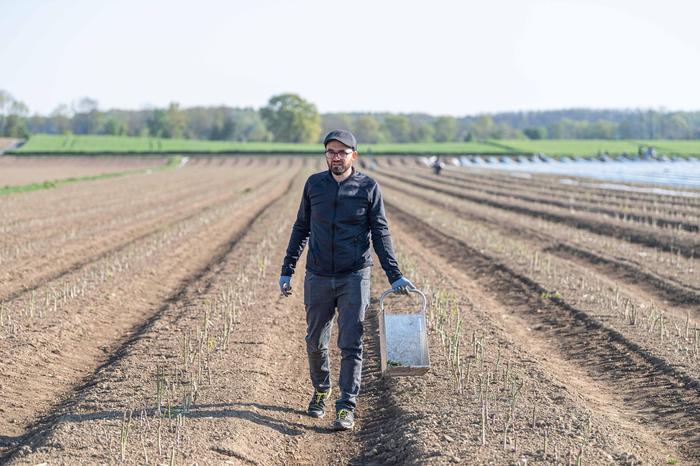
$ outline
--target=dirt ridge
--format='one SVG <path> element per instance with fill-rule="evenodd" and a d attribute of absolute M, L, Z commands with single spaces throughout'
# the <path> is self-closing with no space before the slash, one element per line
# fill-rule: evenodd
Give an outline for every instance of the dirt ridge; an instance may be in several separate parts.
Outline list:
<path fill-rule="evenodd" d="M 410 416 L 400 407 L 392 393 L 392 380 L 382 377 L 380 365 L 379 320 L 378 298 L 373 297 L 364 322 L 365 332 L 362 381 L 363 385 L 361 403 L 366 406 L 363 411 L 367 413 L 362 420 L 361 429 L 357 432 L 356 437 L 363 445 L 361 453 L 349 461 L 350 465 L 380 465 L 404 464 L 413 456 L 419 453 L 411 446 L 405 447 L 407 443 L 403 435 L 406 430 L 402 428 L 411 421 Z M 385 432 L 392 432 L 394 440 L 398 439 L 405 448 L 399 452 L 384 448 L 380 442 L 380 436 Z"/>
<path fill-rule="evenodd" d="M 17 457 L 19 453 L 28 448 L 33 450 L 41 446 L 45 441 L 53 428 L 58 424 L 65 413 L 78 404 L 84 391 L 96 383 L 101 372 L 114 365 L 126 355 L 130 349 L 153 325 L 169 307 L 185 298 L 190 289 L 223 263 L 241 239 L 248 233 L 259 216 L 278 200 L 291 191 L 298 172 L 289 182 L 285 190 L 262 207 L 256 213 L 242 228 L 234 233 L 225 244 L 219 246 L 220 250 L 202 267 L 190 276 L 186 278 L 174 292 L 164 300 L 158 310 L 151 316 L 133 329 L 126 340 L 122 342 L 116 350 L 112 352 L 105 362 L 99 366 L 80 383 L 66 399 L 27 429 L 27 433 L 20 437 L 19 442 L 0 455 L 0 465 L 8 463 Z M 211 277 L 204 285 L 204 289 L 211 285 Z"/>
<path fill-rule="evenodd" d="M 514 212 L 557 223 L 564 224 L 595 233 L 602 234 L 634 243 L 642 244 L 674 253 L 679 253 L 687 257 L 694 257 L 697 253 L 697 244 L 669 243 L 660 239 L 654 235 L 644 233 L 632 228 L 627 228 L 617 225 L 611 225 L 604 222 L 594 221 L 587 221 L 582 219 L 545 212 L 519 205 L 512 205 L 463 193 L 458 193 L 453 191 L 388 173 L 380 171 L 378 172 L 384 176 L 411 184 L 415 186 L 453 196 L 458 198 L 500 209 Z"/>
<path fill-rule="evenodd" d="M 622 212 L 601 207 L 581 205 L 580 203 L 573 204 L 539 196 L 534 196 L 522 194 L 517 194 L 513 192 L 504 192 L 491 189 L 477 188 L 466 186 L 462 183 L 454 182 L 442 178 L 439 182 L 446 185 L 464 189 L 475 190 L 491 195 L 500 197 L 516 199 L 535 204 L 545 204 L 577 211 L 587 212 L 605 215 L 608 217 L 623 220 L 631 220 L 644 225 L 655 225 L 661 227 L 669 227 L 681 229 L 690 232 L 696 232 L 700 231 L 700 226 L 695 223 L 691 223 L 679 220 L 675 220 L 646 214 L 639 214 L 631 212 Z M 430 181 L 439 181 L 423 173 L 422 177 Z"/>
<path fill-rule="evenodd" d="M 191 213 L 185 216 L 179 217 L 165 224 L 159 224 L 145 232 L 94 255 L 88 256 L 81 260 L 75 262 L 68 267 L 40 277 L 31 284 L 25 286 L 0 298 L 0 302 L 4 302 L 11 301 L 37 290 L 47 282 L 54 281 L 81 269 L 88 265 L 110 256 L 111 255 L 127 249 L 128 247 L 141 241 L 159 232 L 167 230 L 171 228 L 176 224 L 186 222 L 206 212 L 225 204 L 238 197 L 239 193 L 234 194 Z M 266 182 L 271 181 L 272 177 L 264 181 Z"/>
<path fill-rule="evenodd" d="M 617 278 L 622 278 L 628 283 L 645 287 L 661 298 L 681 305 L 694 304 L 700 303 L 700 291 L 689 285 L 674 281 L 671 277 L 663 277 L 644 270 L 628 262 L 608 257 L 582 249 L 572 244 L 564 242 L 560 239 L 532 228 L 523 228 L 508 224 L 507 230 L 527 239 L 535 238 L 551 244 L 542 251 L 555 253 L 565 259 L 572 259 L 559 252 L 567 253 L 594 266 L 606 265 L 613 273 L 624 272 L 623 276 L 616 275 Z M 507 228 L 502 222 L 476 213 L 463 210 L 457 210 L 452 206 L 440 203 L 441 207 L 458 214 L 462 217 L 470 220 L 496 226 L 500 228 Z M 412 192 L 399 185 L 387 184 L 392 189 L 423 200 L 434 204 L 438 201 L 420 193 Z"/>
<path fill-rule="evenodd" d="M 387 206 L 392 210 L 393 216 L 426 238 L 432 239 L 436 249 L 444 247 L 438 252 L 452 262 L 471 267 L 479 272 L 481 278 L 503 294 L 515 286 L 524 291 L 521 299 L 553 312 L 538 314 L 531 310 L 534 320 L 551 326 L 555 336 L 561 340 L 570 357 L 593 369 L 608 373 L 607 366 L 613 364 L 621 358 L 625 358 L 624 370 L 617 371 L 614 378 L 617 383 L 625 382 L 625 391 L 658 408 L 656 421 L 670 428 L 678 429 L 678 424 L 674 422 L 674 406 L 684 406 L 688 419 L 695 419 L 695 427 L 691 426 L 690 431 L 677 434 L 675 438 L 683 443 L 686 454 L 697 457 L 700 444 L 700 397 L 700 384 L 697 380 L 636 344 L 591 316 L 569 304 L 563 299 L 552 297 L 548 304 L 539 297 L 548 291 L 538 283 L 515 271 L 494 258 L 472 248 L 461 240 L 436 231 L 423 221 L 395 204 L 387 202 Z M 664 396 L 674 400 L 666 405 L 662 400 L 652 398 L 660 387 L 665 387 Z M 640 387 L 636 378 L 653 378 L 650 386 Z M 580 327 L 580 332 L 561 333 L 569 326 Z M 612 344 L 622 347 L 616 351 Z M 603 346 L 594 346 L 594 342 Z"/>
<path fill-rule="evenodd" d="M 617 276 L 628 282 L 654 289 L 655 293 L 672 303 L 684 305 L 689 304 L 700 305 L 700 291 L 689 285 L 675 283 L 628 263 L 605 257 L 599 254 L 564 243 L 558 243 L 543 250 L 546 252 L 550 252 L 564 258 L 575 258 L 583 260 L 587 263 L 596 266 L 602 266 L 611 272 L 624 273 L 623 277 Z"/>

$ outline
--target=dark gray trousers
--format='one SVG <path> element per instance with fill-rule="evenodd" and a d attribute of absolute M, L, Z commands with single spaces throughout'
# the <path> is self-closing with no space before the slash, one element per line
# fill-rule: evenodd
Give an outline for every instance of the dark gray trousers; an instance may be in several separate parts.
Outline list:
<path fill-rule="evenodd" d="M 306 309 L 307 329 L 306 343 L 312 384 L 318 390 L 326 391 L 331 387 L 328 349 L 334 315 L 337 307 L 338 313 L 338 346 L 341 352 L 341 360 L 339 381 L 340 395 L 336 402 L 336 409 L 347 409 L 354 410 L 361 385 L 363 321 L 370 298 L 370 266 L 358 271 L 339 277 L 324 277 L 306 271 L 304 286 L 304 301 Z"/>

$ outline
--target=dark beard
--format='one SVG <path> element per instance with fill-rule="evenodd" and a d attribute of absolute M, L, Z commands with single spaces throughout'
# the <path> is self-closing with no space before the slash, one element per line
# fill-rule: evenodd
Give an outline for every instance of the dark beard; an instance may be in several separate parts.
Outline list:
<path fill-rule="evenodd" d="M 343 163 L 339 164 L 331 164 L 330 168 L 331 172 L 335 175 L 341 175 L 347 171 L 350 167 L 345 164 L 346 163 Z"/>
<path fill-rule="evenodd" d="M 346 171 L 346 167 L 343 165 L 333 165 L 331 168 L 332 173 L 336 175 L 341 175 Z"/>

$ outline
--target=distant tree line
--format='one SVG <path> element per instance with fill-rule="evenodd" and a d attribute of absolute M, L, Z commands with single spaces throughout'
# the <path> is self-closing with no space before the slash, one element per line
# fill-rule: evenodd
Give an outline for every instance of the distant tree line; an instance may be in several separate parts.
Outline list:
<path fill-rule="evenodd" d="M 295 94 L 274 95 L 263 108 L 203 107 L 181 108 L 178 103 L 171 103 L 167 107 L 137 110 L 100 110 L 97 100 L 85 97 L 70 105 L 61 105 L 48 115 L 31 115 L 27 106 L 5 91 L 0 90 L 0 136 L 23 137 L 37 133 L 87 135 L 119 135 L 242 141 L 318 142 L 327 131 L 337 128 L 351 129 L 363 144 L 398 142 L 403 143 L 457 142 L 490 139 L 700 139 L 700 112 L 670 112 L 651 110 L 606 110 L 574 109 L 499 113 L 460 117 L 436 116 L 425 114 L 355 113 L 319 113 L 315 105 Z"/>

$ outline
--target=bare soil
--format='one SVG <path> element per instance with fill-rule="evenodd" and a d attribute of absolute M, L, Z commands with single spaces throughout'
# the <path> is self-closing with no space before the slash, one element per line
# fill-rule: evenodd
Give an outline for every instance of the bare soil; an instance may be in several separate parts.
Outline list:
<path fill-rule="evenodd" d="M 123 157 L 99 156 L 77 158 L 73 157 L 12 156 L 1 156 L 0 161 L 0 187 L 21 185 L 77 177 L 90 176 L 113 172 L 118 172 L 139 169 L 155 168 L 164 164 L 167 159 L 160 157 L 140 157 L 136 156 L 127 158 Z M 3 143 L 0 139 L 0 151 Z"/>
<path fill-rule="evenodd" d="M 1 261 L 13 270 L 0 279 L 0 384 L 4 402 L 0 408 L 0 464 L 578 464 L 696 464 L 700 459 L 700 328 L 698 258 L 663 246 L 664 237 L 696 244 L 698 233 L 678 225 L 648 224 L 636 217 L 624 223 L 610 212 L 629 204 L 636 213 L 693 224 L 698 216 L 691 202 L 615 191 L 603 211 L 595 211 L 607 198 L 603 190 L 585 188 L 566 214 L 560 200 L 576 190 L 556 182 L 517 185 L 518 198 L 508 197 L 504 188 L 514 180 L 506 175 L 455 172 L 449 184 L 406 159 L 383 160 L 376 175 L 382 186 L 402 271 L 430 296 L 428 319 L 432 368 L 424 377 L 388 378 L 380 376 L 376 299 L 388 285 L 380 267 L 373 268 L 373 298 L 365 325 L 365 363 L 355 431 L 340 433 L 330 431 L 331 415 L 320 421 L 304 415 L 310 392 L 304 342 L 303 271 L 293 277 L 294 296 L 281 298 L 275 283 L 305 177 L 321 168 L 320 160 L 289 157 L 196 157 L 181 170 L 64 186 L 56 190 L 12 195 L 3 210 Z M 630 229 L 657 239 L 660 245 L 642 244 L 627 235 Z M 332 369 L 337 370 L 338 354 L 334 348 Z M 472 184 L 462 190 L 459 177 Z"/>

